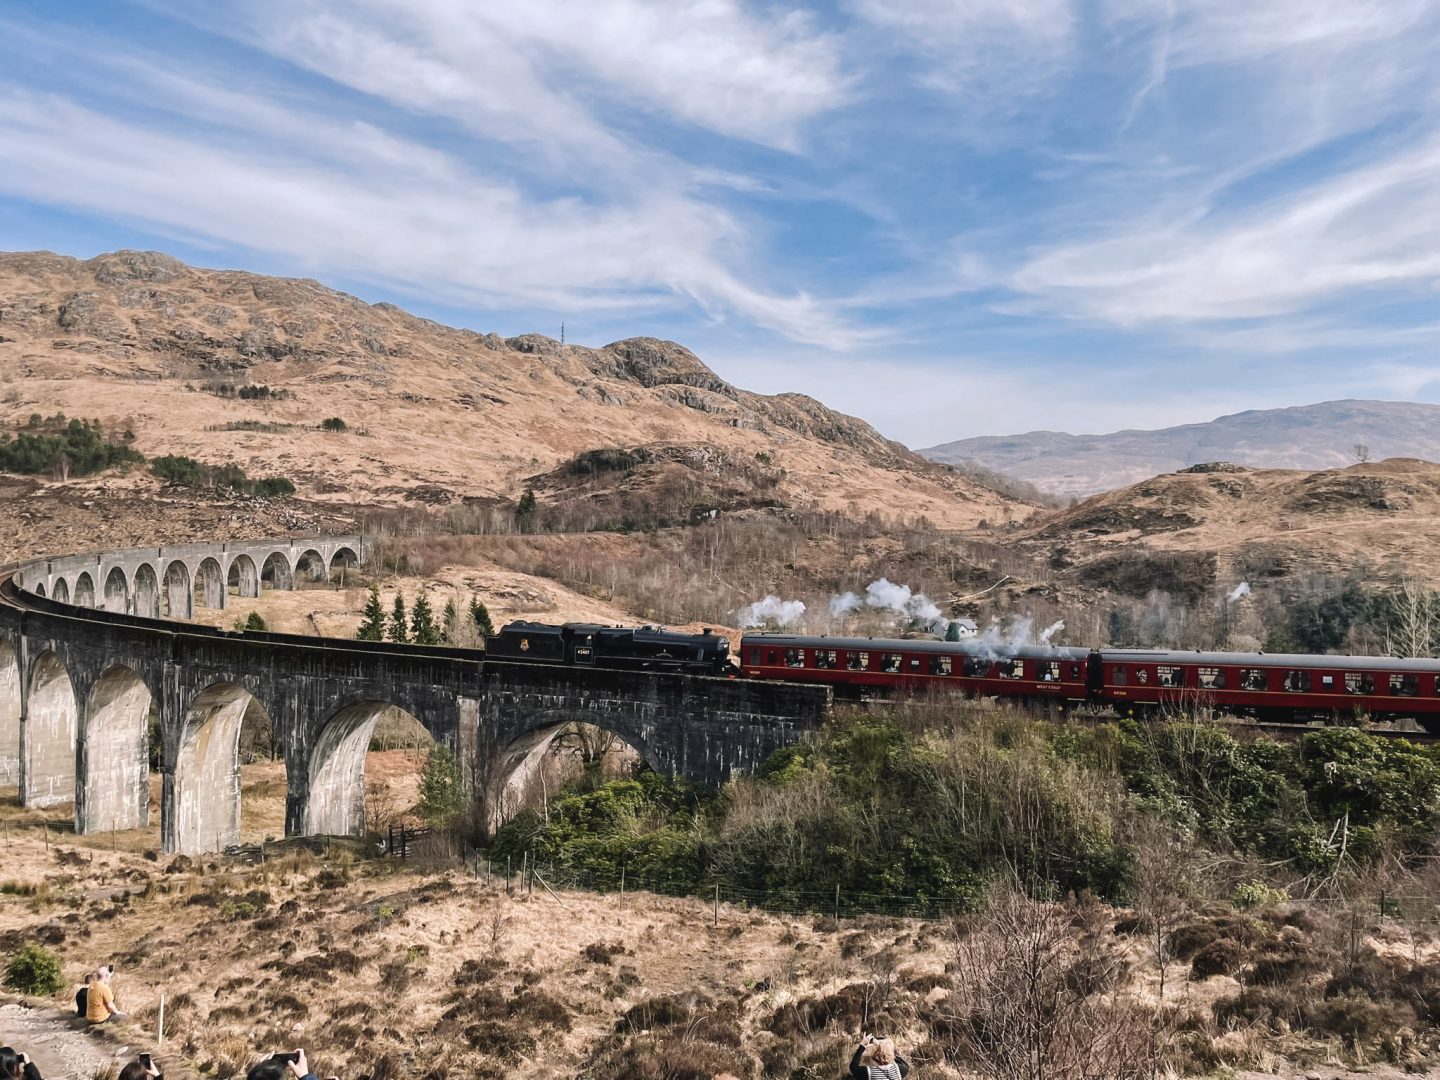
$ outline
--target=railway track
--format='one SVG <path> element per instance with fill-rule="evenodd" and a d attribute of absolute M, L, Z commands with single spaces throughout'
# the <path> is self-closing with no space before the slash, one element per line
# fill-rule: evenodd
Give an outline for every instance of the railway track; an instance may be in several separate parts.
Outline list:
<path fill-rule="evenodd" d="M 1237 734 L 1252 733 L 1280 739 L 1297 740 L 1308 734 L 1339 725 L 1316 722 L 1292 722 L 1260 721 L 1238 716 L 1216 716 L 1209 721 Z M 15 566 L 0 567 L 0 605 L 21 611 L 42 612 L 43 608 L 28 602 L 26 593 L 15 585 L 13 578 Z M 1386 739 L 1402 739 L 1418 744 L 1440 743 L 1440 735 L 1433 735 L 1416 726 L 1412 729 L 1404 729 L 1389 725 L 1370 724 L 1356 727 L 1367 734 Z M 1113 709 L 1087 705 L 1066 710 L 1065 715 L 1072 721 L 1095 723 L 1113 722 L 1121 718 Z M 1053 706 L 1033 705 L 1019 698 L 1007 702 L 1019 708 L 1027 708 L 1037 713 L 1055 710 Z M 866 695 L 858 699 L 858 705 L 895 704 L 893 697 L 874 697 Z M 948 706 L 950 702 L 912 698 L 908 704 L 927 708 Z M 1183 716 L 1161 712 L 1153 715 L 1160 719 L 1181 720 Z M 183 633 L 190 623 L 171 623 L 174 632 Z M 333 641 L 316 637 L 315 646 L 334 645 Z"/>

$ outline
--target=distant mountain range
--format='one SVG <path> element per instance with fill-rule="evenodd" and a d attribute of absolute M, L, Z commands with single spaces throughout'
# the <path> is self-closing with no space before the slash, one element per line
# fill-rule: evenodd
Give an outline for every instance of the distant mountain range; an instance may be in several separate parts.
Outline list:
<path fill-rule="evenodd" d="M 1131 484 L 1153 476 L 1205 462 L 1226 461 L 1251 467 L 1313 470 L 1340 467 L 1359 460 L 1356 446 L 1363 446 L 1372 460 L 1403 456 L 1440 462 L 1440 405 L 1410 402 L 1342 400 L 1280 409 L 1246 411 L 1207 422 L 1153 430 L 1126 430 L 1104 435 L 1078 435 L 1048 431 L 964 439 L 920 450 L 921 455 L 942 463 L 971 462 L 1031 483 L 1047 493 L 1081 497 Z"/>

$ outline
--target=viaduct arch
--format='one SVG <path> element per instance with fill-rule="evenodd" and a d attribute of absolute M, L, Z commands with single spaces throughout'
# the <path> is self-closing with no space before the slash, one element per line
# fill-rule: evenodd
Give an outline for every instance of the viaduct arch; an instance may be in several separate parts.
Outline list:
<path fill-rule="evenodd" d="M 829 689 L 707 677 L 486 662 L 482 652 L 210 628 L 176 621 L 199 605 L 223 609 L 229 595 L 257 597 L 262 588 L 289 589 L 365 563 L 371 547 L 362 536 L 336 536 L 145 548 L 38 560 L 0 570 L 0 784 L 15 783 L 25 806 L 73 804 L 77 833 L 141 827 L 149 822 L 149 762 L 158 758 L 161 777 L 160 826 L 166 852 L 210 852 L 236 843 L 240 834 L 239 727 L 252 700 L 269 715 L 283 750 L 286 779 L 285 834 L 357 834 L 364 829 L 364 758 L 379 716 L 390 706 L 405 710 L 459 757 L 465 782 L 493 819 L 501 810 L 507 779 L 545 747 L 558 729 L 580 720 L 625 738 L 658 771 L 716 785 L 747 771 L 823 722 L 831 703 Z"/>

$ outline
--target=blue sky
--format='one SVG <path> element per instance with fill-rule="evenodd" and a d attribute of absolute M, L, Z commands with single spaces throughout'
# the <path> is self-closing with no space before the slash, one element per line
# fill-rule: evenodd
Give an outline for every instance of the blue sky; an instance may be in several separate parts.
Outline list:
<path fill-rule="evenodd" d="M 849 0 L 808 7 L 723 0 L 525 0 L 258 0 L 223 4 L 0 1 L 0 247 L 90 255 L 120 247 L 159 248 L 198 264 L 308 277 L 449 322 L 507 335 L 536 330 L 590 345 L 645 334 L 681 340 L 724 376 L 756 391 L 805 391 L 911 445 L 1037 428 L 1097 431 L 1208 419 L 1222 413 L 1344 397 L 1440 400 L 1440 0 L 1100 0 Z"/>

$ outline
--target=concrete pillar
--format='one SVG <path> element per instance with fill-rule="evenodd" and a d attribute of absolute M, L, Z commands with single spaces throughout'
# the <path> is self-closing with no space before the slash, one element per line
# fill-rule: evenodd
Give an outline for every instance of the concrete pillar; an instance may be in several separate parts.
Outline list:
<path fill-rule="evenodd" d="M 76 832 L 83 834 L 144 827 L 148 822 L 148 721 L 152 703 L 151 694 L 139 676 L 129 668 L 119 666 L 109 669 L 91 689 L 81 727 L 76 794 Z"/>
<path fill-rule="evenodd" d="M 74 798 L 78 708 L 70 678 L 63 664 L 54 652 L 44 652 L 31 664 L 30 689 L 22 704 L 22 778 L 19 797 L 26 807 L 47 807 L 71 802 Z"/>
<path fill-rule="evenodd" d="M 237 595 L 243 598 L 257 598 L 260 594 L 260 577 L 254 560 L 244 553 L 234 557 L 229 566 L 227 585 L 237 589 Z"/>
<path fill-rule="evenodd" d="M 156 572 L 150 564 L 142 563 L 135 569 L 133 581 L 133 612 L 138 616 L 157 619 L 162 617 L 161 592 Z"/>
<path fill-rule="evenodd" d="M 166 785 L 168 817 L 165 831 L 166 849 L 188 854 L 214 851 L 239 842 L 241 789 L 238 744 L 242 722 L 251 695 L 234 684 L 217 684 L 200 693 L 189 708 L 173 772 Z"/>
<path fill-rule="evenodd" d="M 384 701 L 349 706 L 339 711 L 326 723 L 308 757 L 308 790 L 305 794 L 301 831 L 307 835 L 361 835 L 365 830 L 365 762 L 371 738 L 378 720 L 389 707 Z"/>
<path fill-rule="evenodd" d="M 115 565 L 105 578 L 103 606 L 104 610 L 120 614 L 127 614 L 131 610 L 130 587 L 123 568 Z"/>
<path fill-rule="evenodd" d="M 14 786 L 19 784 L 20 766 L 21 685 L 18 656 L 14 648 L 8 641 L 0 640 L 0 786 Z"/>
<path fill-rule="evenodd" d="M 164 587 L 169 617 L 173 619 L 191 619 L 193 615 L 193 596 L 190 572 L 184 563 L 177 560 L 167 566 L 164 573 Z"/>
<path fill-rule="evenodd" d="M 218 562 L 212 558 L 207 558 L 201 562 L 197 571 L 197 587 L 201 595 L 199 600 L 204 607 L 215 609 L 225 609 L 227 594 L 225 578 Z"/>

